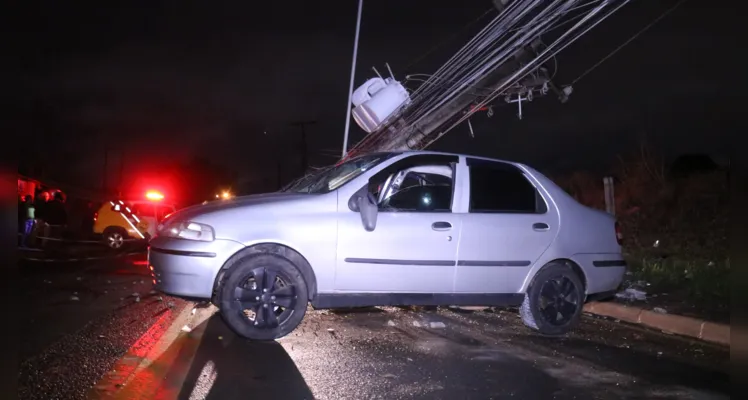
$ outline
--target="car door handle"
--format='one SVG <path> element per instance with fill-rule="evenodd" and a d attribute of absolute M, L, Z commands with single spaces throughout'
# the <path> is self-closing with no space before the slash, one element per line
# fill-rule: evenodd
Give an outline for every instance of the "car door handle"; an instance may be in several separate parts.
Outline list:
<path fill-rule="evenodd" d="M 533 227 L 533 230 L 538 231 L 548 231 L 550 228 L 548 224 L 544 223 L 540 222 L 542 223 L 534 223 L 532 227 Z"/>
<path fill-rule="evenodd" d="M 438 222 L 434 222 L 432 225 L 432 229 L 436 231 L 443 231 L 450 230 L 452 227 L 451 223 L 447 222 L 440 221 Z"/>

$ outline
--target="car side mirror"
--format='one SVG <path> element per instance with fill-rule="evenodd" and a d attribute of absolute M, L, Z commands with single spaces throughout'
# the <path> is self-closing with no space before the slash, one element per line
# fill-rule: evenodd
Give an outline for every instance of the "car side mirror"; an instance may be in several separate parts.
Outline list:
<path fill-rule="evenodd" d="M 365 230 L 369 232 L 373 231 L 376 227 L 378 211 L 378 206 L 374 195 L 367 191 L 364 195 L 355 196 L 358 210 Z"/>
<path fill-rule="evenodd" d="M 363 190 L 358 192 L 352 196 L 351 197 L 348 202 L 348 206 L 350 210 L 354 212 L 358 212 L 360 211 L 359 204 L 359 198 L 365 195 L 365 189 Z"/>

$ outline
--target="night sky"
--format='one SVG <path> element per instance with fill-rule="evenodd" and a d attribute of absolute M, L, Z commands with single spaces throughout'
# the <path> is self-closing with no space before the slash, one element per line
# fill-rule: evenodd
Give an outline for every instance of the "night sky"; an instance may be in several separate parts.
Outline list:
<path fill-rule="evenodd" d="M 55 179 L 92 188 L 101 183 L 104 148 L 109 147 L 111 166 L 124 156 L 126 179 L 159 172 L 176 162 L 202 155 L 233 169 L 244 183 L 274 176 L 279 158 L 289 179 L 300 172 L 300 128 L 291 126 L 294 121 L 317 120 L 307 130 L 311 165 L 321 166 L 335 162 L 342 145 L 357 1 L 257 2 L 250 1 L 190 2 L 156 0 L 140 2 L 24 2 L 27 23 L 14 37 L 22 67 L 18 79 L 22 87 L 14 102 L 14 125 L 18 135 L 33 135 L 33 145 L 22 150 L 20 165 L 47 164 L 46 175 Z M 482 114 L 472 119 L 477 137 L 471 140 L 467 126 L 458 127 L 430 149 L 504 158 L 529 163 L 544 170 L 603 169 L 615 162 L 615 156 L 633 151 L 645 133 L 656 150 L 669 159 L 685 152 L 706 152 L 721 158 L 728 154 L 728 139 L 745 125 L 737 116 L 745 70 L 737 66 L 739 14 L 713 2 L 690 0 L 580 81 L 567 105 L 550 95 L 525 107 L 523 121 L 517 120 L 515 105 L 501 105 L 491 120 Z M 431 73 L 469 38 L 470 31 L 460 30 L 491 7 L 491 1 L 365 0 L 356 77 L 356 85 L 373 76 L 372 65 L 383 72 L 388 61 L 399 79 L 407 73 Z M 556 83 L 567 84 L 676 2 L 639 0 L 634 1 L 561 54 Z M 352 120 L 351 142 L 364 137 Z M 424 52 L 441 42 L 443 46 L 423 59 Z M 444 41 L 461 31 L 453 41 Z"/>

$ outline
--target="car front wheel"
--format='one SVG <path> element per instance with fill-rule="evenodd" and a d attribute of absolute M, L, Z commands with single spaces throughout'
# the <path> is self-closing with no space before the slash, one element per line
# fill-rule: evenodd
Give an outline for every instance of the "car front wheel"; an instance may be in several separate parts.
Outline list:
<path fill-rule="evenodd" d="M 577 273 L 569 266 L 560 262 L 554 262 L 543 268 L 534 278 L 526 294 L 520 309 L 520 315 L 525 325 L 545 335 L 563 335 L 576 326 L 580 318 L 584 302 L 584 287 Z"/>
<path fill-rule="evenodd" d="M 229 327 L 240 336 L 255 340 L 272 340 L 285 336 L 297 327 L 305 315 L 308 297 L 306 284 L 300 272 L 289 260 L 274 254 L 261 254 L 244 257 L 234 261 L 235 265 L 229 267 L 228 276 L 219 291 L 219 301 L 222 317 Z"/>

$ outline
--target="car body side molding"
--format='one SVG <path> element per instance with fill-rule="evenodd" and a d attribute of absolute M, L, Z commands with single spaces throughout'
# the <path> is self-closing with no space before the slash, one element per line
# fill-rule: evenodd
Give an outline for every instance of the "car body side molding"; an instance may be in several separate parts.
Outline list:
<path fill-rule="evenodd" d="M 449 260 L 410 260 L 388 259 L 357 258 L 345 258 L 344 261 L 348 263 L 361 263 L 372 264 L 395 265 L 407 265 L 440 266 L 455 266 L 456 262 Z"/>
<path fill-rule="evenodd" d="M 380 306 L 416 306 L 420 305 L 427 306 L 499 306 L 503 307 L 518 306 L 524 301 L 524 293 L 503 293 L 495 294 L 473 293 L 437 293 L 433 294 L 425 293 L 319 293 L 312 303 L 313 307 L 322 309 L 327 308 L 365 307 Z"/>
<path fill-rule="evenodd" d="M 458 266 L 479 267 L 525 267 L 529 266 L 533 263 L 528 260 L 520 260 L 516 261 L 508 260 L 499 260 L 495 261 L 489 260 L 485 261 L 459 260 L 457 263 Z"/>

